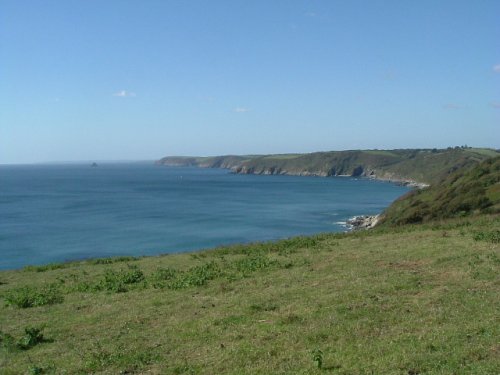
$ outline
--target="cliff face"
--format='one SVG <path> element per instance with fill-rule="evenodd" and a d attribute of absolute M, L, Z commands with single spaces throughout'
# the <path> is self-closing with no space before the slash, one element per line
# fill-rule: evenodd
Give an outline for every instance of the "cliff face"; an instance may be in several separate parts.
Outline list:
<path fill-rule="evenodd" d="M 293 168 L 289 169 L 274 166 L 266 167 L 263 166 L 255 167 L 251 165 L 242 165 L 231 168 L 234 173 L 243 174 L 275 175 L 287 175 L 310 176 L 328 177 L 335 176 L 367 177 L 374 177 L 375 170 L 370 169 L 366 170 L 363 166 L 358 166 L 353 168 L 341 169 L 332 168 L 328 170 L 320 169 L 297 169 Z"/>
<path fill-rule="evenodd" d="M 498 151 L 484 149 L 456 148 L 443 150 L 429 149 L 380 150 L 365 150 L 322 152 L 307 154 L 266 155 L 262 156 L 236 156 L 232 155 L 212 157 L 168 157 L 161 159 L 156 163 L 169 166 L 194 166 L 208 168 L 225 168 L 239 174 L 284 175 L 313 176 L 345 176 L 373 178 L 418 186 L 434 183 L 444 178 L 455 170 L 476 164 L 492 156 L 499 155 Z"/>

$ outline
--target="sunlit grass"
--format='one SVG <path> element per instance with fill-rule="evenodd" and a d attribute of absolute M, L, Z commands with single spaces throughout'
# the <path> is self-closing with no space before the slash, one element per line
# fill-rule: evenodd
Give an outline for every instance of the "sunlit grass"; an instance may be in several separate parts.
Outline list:
<path fill-rule="evenodd" d="M 500 367 L 498 337 L 500 252 L 496 235 L 500 222 L 499 217 L 483 216 L 472 218 L 347 234 L 329 234 L 270 243 L 228 247 L 195 253 L 141 258 L 122 261 L 76 262 L 61 268 L 51 266 L 41 272 L 37 269 L 0 272 L 0 337 L 12 337 L 0 342 L 0 374 L 28 373 L 34 367 L 45 373 L 116 374 L 121 373 L 194 374 L 311 374 L 327 372 L 341 374 L 495 374 Z M 7 295 L 20 288 L 40 289 L 55 284 L 63 299 L 54 304 L 37 306 L 5 305 Z M 44 340 L 23 350 L 8 350 L 24 337 L 29 327 L 43 327 Z"/>

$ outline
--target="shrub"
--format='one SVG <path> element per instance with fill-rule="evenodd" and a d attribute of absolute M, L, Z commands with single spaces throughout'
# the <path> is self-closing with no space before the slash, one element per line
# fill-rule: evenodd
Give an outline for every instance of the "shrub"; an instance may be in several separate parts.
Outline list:
<path fill-rule="evenodd" d="M 39 289 L 29 286 L 13 289 L 6 292 L 5 299 L 8 305 L 13 305 L 22 308 L 34 307 L 59 303 L 63 302 L 63 297 L 59 287 L 55 284 L 49 284 Z"/>
<path fill-rule="evenodd" d="M 177 270 L 167 267 L 165 268 L 157 268 L 157 270 L 151 275 L 151 279 L 157 281 L 170 280 L 174 278 L 177 274 Z"/>
<path fill-rule="evenodd" d="M 264 255 L 254 255 L 239 260 L 235 262 L 235 266 L 237 270 L 243 273 L 255 272 L 255 271 L 268 268 L 278 263 L 276 260 L 273 260 L 268 257 Z"/>
<path fill-rule="evenodd" d="M 166 268 L 159 268 L 151 274 L 150 279 L 153 286 L 153 287 L 158 288 L 162 288 L 166 286 L 166 282 L 173 279 L 177 276 L 178 272 L 174 269 L 168 267 Z"/>
<path fill-rule="evenodd" d="M 271 245 L 271 251 L 277 252 L 281 255 L 285 255 L 293 253 L 302 248 L 312 248 L 316 247 L 320 243 L 317 238 L 320 236 L 312 237 L 303 237 L 299 236 L 293 238 L 281 240 L 276 242 Z"/>
<path fill-rule="evenodd" d="M 113 262 L 111 258 L 95 258 L 97 259 L 92 259 L 87 261 L 87 263 L 94 265 L 101 265 L 112 264 Z"/>
<path fill-rule="evenodd" d="M 16 342 L 16 341 L 12 335 L 6 333 L 0 332 L 0 347 L 5 349 L 8 351 L 27 350 L 39 344 L 47 341 L 44 337 L 42 332 L 44 327 L 28 327 L 24 329 L 25 334 Z"/>
<path fill-rule="evenodd" d="M 129 265 L 127 269 L 121 269 L 117 271 L 111 270 L 106 270 L 105 273 L 104 278 L 97 287 L 96 289 L 101 290 L 105 290 L 119 293 L 128 291 L 128 285 L 140 283 L 144 280 L 144 275 L 142 271 L 136 266 Z"/>
<path fill-rule="evenodd" d="M 24 271 L 29 272 L 43 272 L 51 270 L 61 269 L 69 267 L 71 265 L 68 263 L 48 263 L 50 264 L 36 266 L 30 265 L 23 268 Z"/>
<path fill-rule="evenodd" d="M 29 372 L 27 372 L 31 375 L 37 375 L 44 374 L 45 372 L 44 368 L 41 367 L 36 365 L 33 365 L 29 367 Z"/>
<path fill-rule="evenodd" d="M 121 262 L 129 262 L 139 260 L 139 257 L 129 256 L 117 256 L 119 257 L 99 258 L 91 259 L 86 262 L 93 265 L 111 264 Z"/>
<path fill-rule="evenodd" d="M 500 243 L 500 230 L 494 230 L 492 231 L 482 231 L 474 233 L 473 238 L 476 241 L 484 241 L 494 243 Z"/>
<path fill-rule="evenodd" d="M 82 292 L 92 292 L 96 291 L 101 290 L 100 284 L 96 285 L 92 283 L 87 281 L 83 281 L 74 285 L 74 286 L 70 288 L 71 291 Z"/>
<path fill-rule="evenodd" d="M 12 335 L 0 331 L 0 348 L 6 349 L 8 351 L 12 351 L 16 349 L 17 349 L 17 345 L 15 344 L 15 340 Z"/>
<path fill-rule="evenodd" d="M 198 266 L 190 268 L 189 270 L 179 275 L 173 282 L 168 285 L 169 288 L 174 289 L 179 289 L 188 287 L 193 286 L 200 286 L 205 285 L 207 281 L 212 280 L 222 275 L 222 271 L 219 266 L 216 262 L 213 261 L 208 263 Z"/>
<path fill-rule="evenodd" d="M 315 365 L 318 369 L 320 369 L 322 368 L 323 360 L 323 352 L 319 349 L 315 349 L 311 352 L 312 356 L 312 359 Z"/>
<path fill-rule="evenodd" d="M 275 311 L 279 309 L 279 306 L 276 304 L 272 302 L 269 301 L 264 303 L 254 304 L 250 305 L 250 310 L 254 312 L 266 312 Z"/>
<path fill-rule="evenodd" d="M 19 340 L 17 345 L 20 349 L 25 350 L 29 349 L 35 346 L 40 343 L 45 342 L 44 337 L 42 332 L 44 328 L 31 327 L 27 327 L 29 328 L 25 328 L 25 335 Z"/>

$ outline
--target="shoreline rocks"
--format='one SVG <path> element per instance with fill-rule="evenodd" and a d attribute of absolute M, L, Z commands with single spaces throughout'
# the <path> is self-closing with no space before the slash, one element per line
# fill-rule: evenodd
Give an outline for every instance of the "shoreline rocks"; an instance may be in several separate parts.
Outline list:
<path fill-rule="evenodd" d="M 389 182 L 393 183 L 400 186 L 404 186 L 412 188 L 421 189 L 429 187 L 430 185 L 425 183 L 413 181 L 414 180 L 389 180 Z"/>
<path fill-rule="evenodd" d="M 430 186 L 431 185 L 423 182 L 419 182 L 414 180 L 391 176 L 392 177 L 387 177 L 383 176 L 381 177 L 377 176 L 374 174 L 371 175 L 366 177 L 373 180 L 375 180 L 382 181 L 394 184 L 398 186 L 403 186 L 412 188 L 417 189 L 421 189 L 426 188 Z"/>
<path fill-rule="evenodd" d="M 356 230 L 369 229 L 374 227 L 378 223 L 380 219 L 380 215 L 364 215 L 362 216 L 356 216 L 346 221 L 346 225 L 352 230 Z"/>

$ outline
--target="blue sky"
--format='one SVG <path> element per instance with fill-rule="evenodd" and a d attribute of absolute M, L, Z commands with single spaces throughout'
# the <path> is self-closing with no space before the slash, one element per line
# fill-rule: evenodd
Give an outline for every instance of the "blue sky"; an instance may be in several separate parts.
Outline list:
<path fill-rule="evenodd" d="M 367 148 L 445 147 L 464 144 L 500 148 L 500 1 L 440 0 L 269 1 L 79 0 L 42 1 L 2 0 L 0 4 L 0 163 L 26 163 L 51 161 L 156 159 L 166 155 L 200 155 L 278 153 Z"/>

